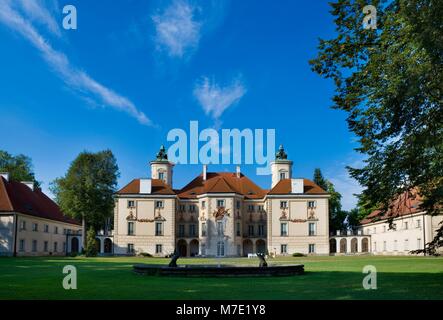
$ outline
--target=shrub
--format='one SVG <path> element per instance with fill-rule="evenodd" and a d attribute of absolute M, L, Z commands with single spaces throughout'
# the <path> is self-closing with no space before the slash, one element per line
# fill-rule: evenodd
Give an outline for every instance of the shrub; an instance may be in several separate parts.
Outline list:
<path fill-rule="evenodd" d="M 305 257 L 306 255 L 305 254 L 296 252 L 297 253 L 293 253 L 292 256 L 295 257 Z"/>
<path fill-rule="evenodd" d="M 149 253 L 142 252 L 138 254 L 141 256 L 146 257 L 154 257 Z"/>
<path fill-rule="evenodd" d="M 72 252 L 68 255 L 71 257 L 77 257 L 78 253 L 74 252 Z"/>
<path fill-rule="evenodd" d="M 97 256 L 97 252 L 95 236 L 95 232 L 93 228 L 92 227 L 88 230 L 87 234 L 86 245 L 85 253 L 86 257 L 93 257 Z"/>

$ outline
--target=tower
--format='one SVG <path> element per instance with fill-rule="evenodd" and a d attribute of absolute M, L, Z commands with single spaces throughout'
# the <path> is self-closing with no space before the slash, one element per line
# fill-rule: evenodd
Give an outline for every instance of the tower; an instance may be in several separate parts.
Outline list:
<path fill-rule="evenodd" d="M 163 180 L 167 184 L 172 187 L 172 178 L 173 172 L 172 167 L 173 169 L 174 164 L 168 161 L 167 153 L 164 146 L 162 144 L 159 151 L 156 156 L 156 159 L 150 162 L 151 168 L 151 178 L 156 179 Z"/>
<path fill-rule="evenodd" d="M 271 188 L 273 188 L 280 180 L 285 179 L 292 179 L 292 166 L 293 162 L 287 159 L 287 155 L 282 145 L 280 145 L 279 149 L 275 157 L 275 161 L 271 162 L 272 182 Z"/>

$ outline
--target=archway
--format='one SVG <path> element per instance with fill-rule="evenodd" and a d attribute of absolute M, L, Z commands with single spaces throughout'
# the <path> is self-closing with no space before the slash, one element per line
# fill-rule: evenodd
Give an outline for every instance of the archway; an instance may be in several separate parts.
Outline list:
<path fill-rule="evenodd" d="M 77 237 L 73 237 L 71 241 L 71 252 L 74 253 L 78 253 L 79 251 L 79 241 Z"/>
<path fill-rule="evenodd" d="M 187 244 L 185 240 L 182 239 L 178 241 L 177 245 L 178 251 L 181 257 L 186 257 L 187 255 Z"/>
<path fill-rule="evenodd" d="M 198 240 L 195 239 L 190 242 L 190 255 L 191 257 L 196 256 L 199 254 L 199 244 Z"/>
<path fill-rule="evenodd" d="M 363 238 L 362 241 L 361 246 L 362 244 L 362 252 L 369 252 L 369 245 L 368 238 Z"/>
<path fill-rule="evenodd" d="M 336 245 L 337 247 L 337 243 L 336 239 L 332 238 L 332 240 L 331 238 L 329 242 L 330 246 L 330 253 L 336 253 L 337 249 L 336 251 L 337 248 Z"/>
<path fill-rule="evenodd" d="M 357 238 L 353 238 L 352 240 L 351 238 L 351 253 L 357 253 L 358 251 L 358 247 Z"/>
<path fill-rule="evenodd" d="M 347 243 L 346 238 L 342 238 L 340 241 L 340 253 L 346 253 L 347 251 Z"/>
<path fill-rule="evenodd" d="M 259 238 L 256 242 L 256 251 L 257 253 L 261 253 L 265 254 L 266 252 L 266 244 L 264 240 L 260 239 Z"/>
<path fill-rule="evenodd" d="M 109 254 L 112 253 L 112 240 L 109 238 L 105 238 L 104 243 L 104 252 L 105 254 Z"/>
<path fill-rule="evenodd" d="M 243 242 L 243 255 L 246 256 L 251 253 L 253 253 L 253 244 L 251 240 L 249 239 L 245 239 Z"/>

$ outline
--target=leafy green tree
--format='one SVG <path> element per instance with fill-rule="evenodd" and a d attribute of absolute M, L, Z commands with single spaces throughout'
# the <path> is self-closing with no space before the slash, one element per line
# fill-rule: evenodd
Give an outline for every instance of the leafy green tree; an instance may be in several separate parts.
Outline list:
<path fill-rule="evenodd" d="M 6 151 L 0 150 L 0 172 L 5 172 L 9 173 L 11 180 L 16 181 L 32 181 L 36 187 L 40 187 L 40 182 L 36 181 L 35 176 L 33 170 L 32 160 L 27 156 L 20 154 L 15 156 L 10 154 Z"/>
<path fill-rule="evenodd" d="M 432 215 L 440 213 L 443 203 L 443 99 L 442 95 L 443 71 L 443 25 L 440 20 L 443 15 L 443 0 L 412 0 L 372 1 L 377 10 L 377 26 L 376 30 L 363 28 L 362 23 L 364 19 L 363 7 L 368 4 L 366 0 L 339 0 L 331 4 L 336 28 L 336 37 L 328 40 L 320 39 L 318 56 L 310 62 L 313 70 L 322 76 L 333 80 L 336 88 L 332 107 L 346 111 L 348 127 L 359 139 L 360 145 L 357 150 L 366 156 L 363 168 L 349 168 L 350 174 L 364 187 L 363 194 L 366 207 L 381 205 L 382 212 L 388 210 L 391 200 L 415 188 L 424 199 L 422 208 Z M 431 253 L 442 242 L 437 239 L 443 235 L 443 225 L 439 226 L 435 239 L 426 246 Z"/>
<path fill-rule="evenodd" d="M 85 255 L 88 257 L 93 257 L 97 256 L 98 250 L 97 252 L 96 241 L 96 234 L 95 230 L 92 227 L 88 230 L 87 235 L 86 246 L 85 251 Z"/>
<path fill-rule="evenodd" d="M 345 220 L 347 215 L 346 211 L 342 210 L 341 199 L 342 197 L 340 193 L 336 191 L 334 185 L 330 181 L 326 181 L 327 186 L 326 191 L 330 194 L 329 203 L 329 230 L 331 231 L 344 230 L 346 226 L 345 225 Z"/>
<path fill-rule="evenodd" d="M 323 176 L 320 168 L 316 168 L 314 171 L 314 174 L 313 181 L 324 190 L 326 191 L 328 187 L 327 182 L 324 178 Z"/>
<path fill-rule="evenodd" d="M 117 179 L 119 175 L 118 168 L 115 157 L 110 150 L 105 150 L 97 153 L 83 152 L 78 155 L 76 159 L 72 162 L 68 171 L 64 177 L 58 178 L 51 184 L 51 190 L 54 194 L 57 202 L 64 213 L 74 218 L 82 221 L 83 228 L 83 233 L 87 232 L 86 225 L 90 226 L 94 230 L 98 230 L 102 228 L 107 218 L 112 217 L 113 213 L 114 203 L 113 195 L 116 190 L 117 183 Z M 83 237 L 83 244 L 85 248 L 85 237 Z"/>

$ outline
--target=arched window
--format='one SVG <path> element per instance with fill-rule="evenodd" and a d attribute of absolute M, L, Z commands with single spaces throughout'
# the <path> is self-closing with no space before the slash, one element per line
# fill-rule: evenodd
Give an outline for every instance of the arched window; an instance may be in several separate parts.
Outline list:
<path fill-rule="evenodd" d="M 287 177 L 287 171 L 283 170 L 282 170 L 279 172 L 280 176 L 280 180 L 286 179 Z"/>

